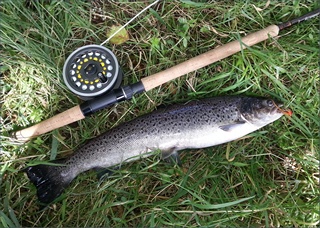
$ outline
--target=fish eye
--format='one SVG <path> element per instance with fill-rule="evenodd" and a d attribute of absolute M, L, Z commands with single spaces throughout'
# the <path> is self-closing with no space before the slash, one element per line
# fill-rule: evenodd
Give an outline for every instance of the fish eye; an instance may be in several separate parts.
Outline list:
<path fill-rule="evenodd" d="M 274 101 L 272 100 L 267 100 L 267 104 L 269 107 L 273 107 L 274 105 Z"/>

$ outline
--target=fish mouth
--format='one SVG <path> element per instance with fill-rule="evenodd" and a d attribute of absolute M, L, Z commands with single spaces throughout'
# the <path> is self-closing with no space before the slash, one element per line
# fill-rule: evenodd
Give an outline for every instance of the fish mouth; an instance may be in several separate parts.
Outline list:
<path fill-rule="evenodd" d="M 284 105 L 283 103 L 274 103 L 274 106 L 270 113 L 271 114 L 280 114 L 285 115 L 291 117 L 293 113 L 291 109 L 282 109 L 281 107 L 285 106 Z"/>
<path fill-rule="evenodd" d="M 280 108 L 284 106 L 284 104 L 279 102 L 274 102 L 274 106 L 271 111 L 270 113 L 273 114 L 283 113 L 283 110 Z"/>

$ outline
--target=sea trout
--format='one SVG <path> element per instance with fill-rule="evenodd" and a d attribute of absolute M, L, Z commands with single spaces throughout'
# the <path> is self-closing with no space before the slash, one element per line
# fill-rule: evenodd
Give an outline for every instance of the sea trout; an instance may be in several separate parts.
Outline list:
<path fill-rule="evenodd" d="M 37 187 L 37 195 L 40 202 L 47 204 L 56 199 L 71 182 L 73 179 L 81 173 L 91 169 L 113 167 L 122 163 L 137 159 L 141 156 L 148 156 L 149 152 L 158 149 L 163 152 L 163 157 L 168 157 L 171 155 L 177 155 L 177 151 L 185 149 L 200 148 L 210 147 L 237 139 L 279 119 L 283 115 L 283 111 L 279 107 L 282 105 L 270 99 L 263 98 L 247 97 L 225 96 L 192 101 L 184 104 L 179 104 L 169 107 L 157 110 L 111 129 L 78 148 L 73 155 L 65 159 L 61 164 L 49 165 L 42 164 L 28 167 L 24 170 L 27 174 L 30 180 Z"/>

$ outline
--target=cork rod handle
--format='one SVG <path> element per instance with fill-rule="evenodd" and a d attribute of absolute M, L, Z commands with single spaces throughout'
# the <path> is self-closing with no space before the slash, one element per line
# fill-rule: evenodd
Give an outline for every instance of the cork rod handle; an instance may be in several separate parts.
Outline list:
<path fill-rule="evenodd" d="M 248 35 L 244 37 L 239 41 L 237 40 L 216 48 L 200 55 L 190 59 L 177 65 L 160 72 L 141 79 L 146 91 L 148 91 L 169 81 L 191 72 L 201 68 L 225 58 L 234 54 L 246 48 L 246 46 L 251 46 L 265 40 L 269 37 L 273 37 L 279 35 L 279 27 L 276 25 L 272 25 L 257 32 Z"/>
<path fill-rule="evenodd" d="M 33 137 L 43 134 L 58 128 L 64 126 L 82 119 L 86 117 L 83 115 L 79 105 L 78 105 L 61 113 L 48 119 L 28 128 L 18 131 L 14 133 L 14 136 L 17 140 L 21 142 L 25 142 L 29 140 Z"/>

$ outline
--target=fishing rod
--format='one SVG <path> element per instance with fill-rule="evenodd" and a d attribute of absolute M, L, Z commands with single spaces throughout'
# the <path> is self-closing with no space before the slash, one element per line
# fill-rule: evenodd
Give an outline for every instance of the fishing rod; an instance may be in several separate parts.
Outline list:
<path fill-rule="evenodd" d="M 196 70 L 221 60 L 269 38 L 277 36 L 281 30 L 310 19 L 320 15 L 320 8 L 301 16 L 278 25 L 271 25 L 259 31 L 250 34 L 242 38 L 213 49 L 165 70 L 141 79 L 141 81 L 133 84 L 119 87 L 123 76 L 116 58 L 110 50 L 100 45 L 89 45 L 79 48 L 68 57 L 63 68 L 63 75 L 65 83 L 71 91 L 85 100 L 83 103 L 39 123 L 35 125 L 13 133 L 13 135 L 19 142 L 26 142 L 32 138 L 69 124 L 80 120 L 102 109 L 123 101 L 130 100 L 134 95 L 146 92 L 169 81 Z"/>

